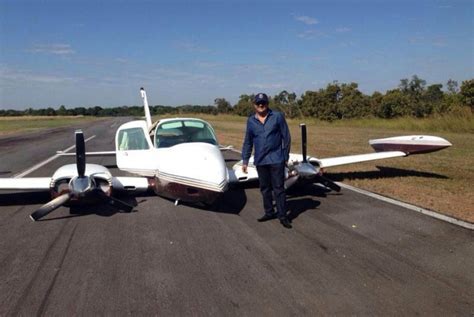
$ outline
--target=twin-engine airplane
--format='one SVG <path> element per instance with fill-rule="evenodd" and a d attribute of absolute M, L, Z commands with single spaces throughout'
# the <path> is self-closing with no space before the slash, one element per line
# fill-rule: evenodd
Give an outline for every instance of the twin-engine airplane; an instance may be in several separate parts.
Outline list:
<path fill-rule="evenodd" d="M 29 178 L 0 178 L 0 190 L 19 191 L 47 191 L 51 193 L 52 200 L 31 214 L 31 219 L 35 221 L 46 215 L 62 205 L 103 203 L 107 201 L 122 209 L 132 209 L 133 207 L 113 196 L 121 192 L 138 193 L 152 190 L 158 195 L 180 201 L 210 205 L 229 188 L 229 184 L 246 182 L 259 179 L 251 157 L 248 167 L 248 173 L 241 172 L 242 160 L 228 169 L 221 151 L 229 148 L 219 146 L 212 126 L 203 120 L 192 118 L 181 118 L 163 119 L 152 124 L 145 89 L 140 90 L 144 106 L 145 120 L 138 120 L 125 123 L 118 128 L 115 138 L 115 151 L 103 152 L 85 152 L 83 131 L 76 131 L 76 164 L 69 164 L 61 167 L 51 177 Z M 322 176 L 322 170 L 334 166 L 432 152 L 451 146 L 450 142 L 440 137 L 428 136 L 408 136 L 371 140 L 370 144 L 375 149 L 375 153 L 318 159 L 307 155 L 306 125 L 301 125 L 302 141 L 302 154 L 290 154 L 285 184 L 288 188 L 301 181 L 319 183 L 338 192 L 341 188 L 330 180 Z M 113 177 L 106 167 L 95 164 L 86 164 L 86 155 L 115 155 L 117 166 L 120 170 L 136 175 L 135 177 Z M 71 153 L 61 153 L 67 155 Z"/>

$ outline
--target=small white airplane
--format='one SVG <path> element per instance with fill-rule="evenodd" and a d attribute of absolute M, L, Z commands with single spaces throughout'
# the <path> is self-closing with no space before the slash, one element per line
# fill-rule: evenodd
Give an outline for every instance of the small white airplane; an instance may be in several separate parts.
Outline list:
<path fill-rule="evenodd" d="M 140 91 L 144 106 L 145 119 L 128 122 L 119 127 L 115 136 L 115 151 L 86 152 L 83 133 L 79 130 L 75 132 L 76 144 L 76 164 L 69 164 L 61 167 L 50 177 L 28 178 L 0 178 L 0 190 L 17 191 L 47 191 L 51 193 L 52 200 L 32 213 L 30 217 L 35 221 L 45 216 L 62 205 L 102 203 L 106 200 L 121 209 L 132 210 L 132 206 L 114 197 L 119 192 L 142 193 L 151 189 L 158 195 L 175 200 L 176 204 L 180 201 L 210 205 L 229 188 L 229 184 L 246 182 L 259 180 L 256 169 L 251 156 L 247 173 L 241 172 L 242 161 L 237 162 L 231 169 L 227 167 L 221 151 L 232 148 L 219 146 L 212 126 L 203 120 L 195 118 L 181 118 L 163 119 L 152 124 L 147 98 L 145 91 L 142 87 Z M 431 136 L 408 136 L 371 140 L 370 143 L 377 153 L 364 154 L 320 159 L 308 156 L 306 152 L 306 126 L 301 124 L 302 154 L 291 154 L 287 169 L 285 187 L 289 188 L 299 181 L 308 181 L 321 184 L 336 191 L 340 190 L 339 186 L 322 175 L 323 169 L 340 165 L 433 152 L 453 145 L 443 138 Z M 94 164 L 86 164 L 86 156 L 115 155 L 117 166 L 120 170 L 134 174 L 134 177 L 114 177 L 105 166 Z M 75 153 L 60 153 L 67 156 Z"/>

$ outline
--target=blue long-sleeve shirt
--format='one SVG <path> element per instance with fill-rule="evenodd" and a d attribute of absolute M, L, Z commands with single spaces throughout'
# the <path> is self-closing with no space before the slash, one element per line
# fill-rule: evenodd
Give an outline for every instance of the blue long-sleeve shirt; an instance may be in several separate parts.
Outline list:
<path fill-rule="evenodd" d="M 263 124 L 258 119 L 255 114 L 248 117 L 246 132 L 242 150 L 242 154 L 243 164 L 247 165 L 253 149 L 255 150 L 254 157 L 254 166 L 280 163 L 288 161 L 291 142 L 291 138 L 287 124 L 283 114 L 277 111 L 273 111 L 269 109 L 268 115 Z"/>

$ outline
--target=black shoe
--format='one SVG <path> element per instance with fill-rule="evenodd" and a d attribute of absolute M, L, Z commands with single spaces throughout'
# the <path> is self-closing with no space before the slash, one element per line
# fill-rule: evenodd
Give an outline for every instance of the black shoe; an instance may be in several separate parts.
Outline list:
<path fill-rule="evenodd" d="M 256 219 L 259 221 L 257 222 L 263 222 L 271 220 L 277 218 L 277 217 L 276 213 L 272 213 L 274 214 L 265 214 L 260 218 Z"/>
<path fill-rule="evenodd" d="M 279 220 L 281 221 L 280 222 L 285 228 L 290 229 L 292 228 L 292 226 L 290 222 L 287 218 L 283 218 Z"/>

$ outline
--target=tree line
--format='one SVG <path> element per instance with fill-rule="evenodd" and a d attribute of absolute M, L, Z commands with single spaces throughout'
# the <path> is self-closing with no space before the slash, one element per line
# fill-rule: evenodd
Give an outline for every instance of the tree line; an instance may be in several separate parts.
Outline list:
<path fill-rule="evenodd" d="M 308 90 L 299 97 L 295 93 L 284 90 L 274 96 L 269 96 L 271 108 L 284 112 L 288 118 L 302 117 L 313 117 L 323 120 L 331 121 L 335 120 L 366 117 L 393 118 L 407 116 L 422 118 L 437 114 L 462 113 L 467 110 L 474 113 L 474 79 L 463 81 L 460 88 L 457 82 L 451 79 L 447 81 L 445 91 L 442 84 L 435 84 L 427 85 L 426 81 L 414 75 L 409 79 L 401 79 L 398 87 L 387 91 L 383 94 L 375 91 L 372 95 L 367 95 L 358 90 L 358 83 L 340 83 L 335 81 L 320 89 L 315 91 Z M 247 116 L 253 113 L 253 106 L 254 94 L 240 96 L 238 101 L 234 106 L 224 98 L 216 98 L 213 105 L 184 105 L 176 107 L 158 105 L 149 107 L 152 115 L 200 113 L 207 114 L 231 113 L 241 116 Z M 103 108 L 99 106 L 68 108 L 63 105 L 56 109 L 49 107 L 45 109 L 7 110 L 0 110 L 0 116 L 40 115 L 45 116 L 69 115 L 98 116 L 143 116 L 143 106 L 127 106 L 108 108 Z"/>

